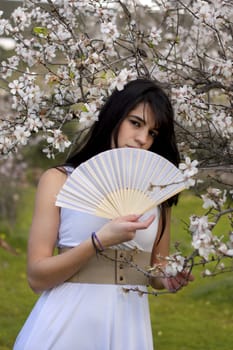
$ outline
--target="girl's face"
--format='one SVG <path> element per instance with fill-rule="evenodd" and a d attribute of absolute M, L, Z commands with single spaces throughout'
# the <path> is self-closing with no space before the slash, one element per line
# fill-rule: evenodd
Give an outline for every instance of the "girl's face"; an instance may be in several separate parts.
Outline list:
<path fill-rule="evenodd" d="M 126 117 L 122 122 L 119 128 L 117 142 L 117 147 L 121 148 L 124 147 L 139 148 L 147 150 L 151 147 L 153 143 L 155 138 L 158 134 L 158 130 L 156 128 L 156 123 L 154 114 L 149 104 L 147 103 L 141 102 L 133 109 L 129 113 Z M 112 140 L 112 148 L 116 147 L 114 140 Z"/>

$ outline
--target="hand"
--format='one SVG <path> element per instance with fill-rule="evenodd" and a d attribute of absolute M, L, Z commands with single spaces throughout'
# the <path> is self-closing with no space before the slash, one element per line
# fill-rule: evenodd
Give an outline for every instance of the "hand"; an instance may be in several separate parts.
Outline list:
<path fill-rule="evenodd" d="M 181 271 L 183 272 L 176 273 L 178 274 L 176 276 L 168 277 L 161 278 L 161 281 L 164 287 L 168 290 L 172 292 L 175 292 L 179 290 L 183 287 L 188 285 L 189 282 L 194 280 L 194 276 L 192 274 L 185 270 Z"/>
<path fill-rule="evenodd" d="M 143 221 L 139 221 L 141 215 L 127 215 L 129 216 L 120 217 L 110 221 L 101 228 L 97 233 L 97 235 L 100 240 L 102 244 L 105 248 L 125 242 L 133 239 L 136 233 L 136 230 L 144 229 L 148 228 L 155 218 L 155 215 L 151 215 L 150 217 Z"/>

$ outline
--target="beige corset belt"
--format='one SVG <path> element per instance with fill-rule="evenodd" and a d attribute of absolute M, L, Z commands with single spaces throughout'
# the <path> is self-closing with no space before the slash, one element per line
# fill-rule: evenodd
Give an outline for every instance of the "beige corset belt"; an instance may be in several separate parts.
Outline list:
<path fill-rule="evenodd" d="M 151 253 L 137 250 L 123 250 L 107 249 L 101 254 L 99 254 L 90 259 L 88 263 L 77 273 L 67 280 L 67 282 L 85 283 L 106 284 L 133 285 L 149 285 L 149 280 L 146 274 L 146 269 L 150 264 L 150 259 Z M 58 253 L 63 253 L 71 248 L 60 248 Z"/>

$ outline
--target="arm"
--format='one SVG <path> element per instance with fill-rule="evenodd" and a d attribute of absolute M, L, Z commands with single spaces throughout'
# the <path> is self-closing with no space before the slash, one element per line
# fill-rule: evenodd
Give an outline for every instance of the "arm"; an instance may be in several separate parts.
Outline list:
<path fill-rule="evenodd" d="M 155 241 L 152 251 L 151 262 L 151 267 L 157 264 L 162 265 L 166 264 L 165 257 L 169 256 L 170 244 L 170 237 L 171 215 L 171 208 L 166 208 L 166 226 L 164 230 L 163 235 L 159 243 L 158 242 L 160 235 L 162 227 L 162 219 L 160 215 L 160 218 L 157 237 Z M 179 273 L 174 277 L 165 277 L 167 276 L 156 278 L 151 278 L 150 284 L 153 288 L 158 289 L 162 289 L 166 288 L 168 290 L 172 292 L 176 291 L 187 285 L 189 281 L 191 281 L 195 278 L 184 270 Z"/>
<path fill-rule="evenodd" d="M 165 266 L 165 262 L 164 258 L 169 255 L 170 245 L 170 235 L 171 213 L 171 208 L 168 208 L 166 212 L 166 226 L 164 229 L 163 235 L 159 242 L 158 241 L 161 234 L 162 228 L 162 218 L 161 214 L 160 217 L 157 235 L 153 246 L 151 258 L 151 266 L 153 266 L 157 264 L 164 264 Z M 153 288 L 157 289 L 161 289 L 165 288 L 165 287 L 161 278 L 151 278 L 150 283 Z"/>
<path fill-rule="evenodd" d="M 41 291 L 52 287 L 61 283 L 71 276 L 77 269 L 79 267 L 77 263 L 77 255 L 80 256 L 80 267 L 88 258 L 94 254 L 94 250 L 90 240 L 84 243 L 83 249 L 78 249 L 78 247 L 64 254 L 57 256 L 53 256 L 55 246 L 60 222 L 60 210 L 55 204 L 56 196 L 66 179 L 66 175 L 56 169 L 50 169 L 43 174 L 39 182 L 36 196 L 35 207 L 29 238 L 28 249 L 28 280 L 31 287 L 34 291 Z"/>
<path fill-rule="evenodd" d="M 53 255 L 58 233 L 60 221 L 60 209 L 55 206 L 55 202 L 56 196 L 66 179 L 66 175 L 56 169 L 50 169 L 43 174 L 39 182 L 36 196 L 35 207 L 29 238 L 28 249 L 28 265 L 27 270 L 29 283 L 32 289 L 37 292 L 49 289 L 62 283 L 80 270 L 91 257 L 96 253 L 93 247 L 91 237 L 72 249 L 60 255 Z M 98 236 L 105 248 L 133 239 L 136 230 L 147 228 L 155 218 L 153 216 L 143 222 L 138 222 L 139 216 L 133 215 L 112 220 L 101 228 L 97 233 Z"/>

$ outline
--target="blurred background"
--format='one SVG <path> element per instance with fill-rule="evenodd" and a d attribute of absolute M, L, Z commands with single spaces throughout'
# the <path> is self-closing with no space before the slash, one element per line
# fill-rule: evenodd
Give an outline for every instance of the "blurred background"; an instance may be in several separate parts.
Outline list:
<path fill-rule="evenodd" d="M 41 139 L 35 138 L 34 142 L 13 157 L 10 156 L 0 161 L 0 350 L 10 350 L 18 333 L 36 300 L 38 296 L 33 293 L 28 286 L 26 276 L 26 254 L 28 234 L 32 216 L 36 186 L 40 175 L 44 169 L 63 162 L 64 154 L 54 160 L 47 159 L 42 152 L 43 143 Z M 231 350 L 233 342 L 233 283 L 232 272 L 204 279 L 201 275 L 202 267 L 195 269 L 195 281 L 187 288 L 176 294 L 170 294 L 155 296 L 150 295 L 150 303 L 155 350 Z M 205 211 L 202 207 L 202 201 L 189 190 L 181 194 L 179 204 L 174 208 L 172 223 L 172 246 L 178 241 L 187 254 L 191 251 L 190 242 L 190 237 L 187 231 L 187 226 L 190 214 L 204 215 Z M 0 40 L 0 57 L 1 61 L 10 55 L 14 47 L 14 42 L 9 38 Z M 0 11 L 4 11 L 4 17 L 8 17 L 14 8 L 20 5 L 22 1 L 1 0 Z M 4 113 L 11 109 L 10 100 L 6 94 L 0 92 L 0 118 L 4 118 Z M 218 226 L 219 233 L 229 231 L 228 222 L 223 218 Z"/>

